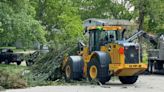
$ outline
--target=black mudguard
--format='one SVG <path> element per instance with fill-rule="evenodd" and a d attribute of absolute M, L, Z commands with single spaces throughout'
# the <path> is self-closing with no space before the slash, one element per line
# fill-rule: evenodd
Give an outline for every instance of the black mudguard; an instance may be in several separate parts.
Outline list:
<path fill-rule="evenodd" d="M 111 59 L 108 53 L 99 51 L 94 51 L 96 52 L 93 52 L 92 58 L 95 57 L 97 57 L 101 65 L 101 67 L 106 67 L 111 63 Z"/>
<path fill-rule="evenodd" d="M 83 72 L 84 62 L 82 57 L 80 56 L 70 56 L 68 60 L 70 62 L 72 66 L 70 67 L 72 67 L 73 77 L 72 75 L 73 79 L 78 79 L 82 77 L 83 76 Z"/>
<path fill-rule="evenodd" d="M 95 58 L 95 56 L 98 60 L 101 68 L 101 73 L 100 71 L 101 75 L 100 73 L 99 77 L 106 77 L 110 76 L 109 65 L 111 63 L 111 59 L 108 53 L 99 51 L 95 51 L 95 53 L 94 51 L 91 58 Z"/>

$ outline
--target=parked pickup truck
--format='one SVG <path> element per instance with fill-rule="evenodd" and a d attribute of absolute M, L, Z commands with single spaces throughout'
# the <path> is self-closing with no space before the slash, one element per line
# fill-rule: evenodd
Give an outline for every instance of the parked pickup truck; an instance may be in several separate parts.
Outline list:
<path fill-rule="evenodd" d="M 8 64 L 16 62 L 18 66 L 19 65 L 20 65 L 23 60 L 21 58 L 19 54 L 16 54 L 12 51 L 14 50 L 8 49 L 0 49 L 0 63 L 5 62 L 3 63 Z"/>

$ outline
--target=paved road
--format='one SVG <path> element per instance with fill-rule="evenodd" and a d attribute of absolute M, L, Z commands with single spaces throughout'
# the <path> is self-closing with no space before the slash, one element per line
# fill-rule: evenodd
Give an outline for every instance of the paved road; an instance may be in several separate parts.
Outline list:
<path fill-rule="evenodd" d="M 83 86 L 79 85 L 67 86 L 50 86 L 36 87 L 24 89 L 8 90 L 5 92 L 164 92 L 164 74 L 163 76 L 157 75 L 143 75 L 145 76 L 140 76 L 138 81 L 136 81 L 138 82 L 132 85 L 124 85 L 122 84 L 117 80 L 114 81 L 112 80 L 108 83 L 107 84 L 102 86 L 94 85 L 88 85 L 84 86 L 83 84 Z"/>

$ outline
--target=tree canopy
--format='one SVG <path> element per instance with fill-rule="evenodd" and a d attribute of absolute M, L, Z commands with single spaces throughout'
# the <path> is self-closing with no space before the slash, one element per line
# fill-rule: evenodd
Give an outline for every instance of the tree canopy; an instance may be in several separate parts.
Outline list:
<path fill-rule="evenodd" d="M 0 3 L 0 30 L 1 28 L 0 35 L 0 41 L 2 45 L 6 44 L 7 43 L 12 43 L 18 40 L 20 40 L 25 46 L 33 41 L 39 41 L 44 43 L 46 40 L 44 36 L 46 32 L 44 30 L 44 26 L 41 25 L 40 22 L 34 19 L 35 13 L 36 13 L 34 7 L 30 4 L 28 0 L 1 0 Z"/>
<path fill-rule="evenodd" d="M 135 21 L 139 24 L 139 29 L 143 29 L 143 30 L 156 33 L 159 32 L 164 32 L 164 1 L 162 0 L 107 0 L 0 0 L 0 38 L 1 46 L 8 45 L 15 43 L 16 41 L 20 41 L 25 47 L 29 44 L 33 44 L 33 42 L 37 41 L 44 44 L 47 42 L 54 44 L 66 42 L 73 42 L 78 40 L 82 35 L 83 26 L 82 25 L 82 21 L 88 18 L 94 18 L 125 19 Z"/>

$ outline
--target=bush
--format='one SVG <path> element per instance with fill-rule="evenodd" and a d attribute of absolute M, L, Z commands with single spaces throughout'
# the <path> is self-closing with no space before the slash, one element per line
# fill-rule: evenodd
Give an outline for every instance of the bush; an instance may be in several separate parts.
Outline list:
<path fill-rule="evenodd" d="M 51 81 L 47 81 L 41 78 L 35 78 L 37 77 L 32 74 L 34 73 L 31 73 L 30 71 L 28 72 L 23 75 L 25 77 L 23 77 L 26 81 L 29 87 L 42 86 L 52 85 L 52 82 Z"/>
<path fill-rule="evenodd" d="M 19 88 L 23 88 L 27 87 L 27 84 L 25 80 L 24 80 L 19 76 L 14 75 L 10 75 L 10 74 L 1 70 L 0 71 L 0 86 L 6 89 L 10 89 L 10 88 L 14 89 Z"/>

